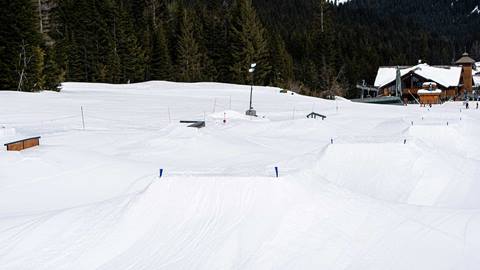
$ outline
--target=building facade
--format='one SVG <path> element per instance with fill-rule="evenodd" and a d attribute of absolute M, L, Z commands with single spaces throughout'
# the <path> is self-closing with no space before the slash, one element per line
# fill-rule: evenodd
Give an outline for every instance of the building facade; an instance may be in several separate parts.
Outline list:
<path fill-rule="evenodd" d="M 381 95 L 386 96 L 398 95 L 397 84 L 397 77 L 400 76 L 401 86 L 401 93 L 402 99 L 407 99 L 409 100 L 418 99 L 419 95 L 418 91 L 422 89 L 424 84 L 432 82 L 436 85 L 438 90 L 441 90 L 440 98 L 443 100 L 452 99 L 462 99 L 468 96 L 474 96 L 476 64 L 474 60 L 465 52 L 460 59 L 455 62 L 455 65 L 449 66 L 431 66 L 425 63 L 414 66 L 380 67 L 377 74 L 374 86 L 378 88 Z"/>

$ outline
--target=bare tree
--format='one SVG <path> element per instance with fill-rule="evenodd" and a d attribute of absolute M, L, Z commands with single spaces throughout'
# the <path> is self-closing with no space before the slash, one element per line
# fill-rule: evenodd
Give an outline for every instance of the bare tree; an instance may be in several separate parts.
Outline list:
<path fill-rule="evenodd" d="M 27 79 L 27 69 L 30 62 L 32 58 L 32 55 L 28 56 L 27 53 L 27 49 L 28 45 L 26 43 L 25 45 L 25 40 L 22 40 L 21 51 L 19 55 L 19 65 L 18 63 L 19 72 L 18 70 L 19 76 L 19 80 L 18 84 L 17 91 L 22 91 L 22 89 Z"/>
<path fill-rule="evenodd" d="M 344 66 L 341 67 L 337 74 L 333 68 L 328 68 L 325 64 L 320 76 L 324 83 L 320 93 L 320 97 L 334 99 L 335 96 L 345 96 L 345 90 L 346 84 L 344 79 Z"/>
<path fill-rule="evenodd" d="M 321 19 L 320 17 L 321 21 L 321 33 L 324 33 L 324 4 L 325 4 L 324 0 L 321 0 L 320 3 L 321 15 L 320 13 Z"/>
<path fill-rule="evenodd" d="M 38 0 L 38 13 L 39 19 L 40 33 L 44 34 L 43 33 L 43 24 L 42 9 L 42 5 L 41 0 Z"/>
<path fill-rule="evenodd" d="M 151 10 L 152 19 L 153 21 L 153 26 L 155 30 L 157 27 L 157 18 L 156 11 L 157 9 L 156 0 L 146 0 L 146 4 L 150 6 Z"/>

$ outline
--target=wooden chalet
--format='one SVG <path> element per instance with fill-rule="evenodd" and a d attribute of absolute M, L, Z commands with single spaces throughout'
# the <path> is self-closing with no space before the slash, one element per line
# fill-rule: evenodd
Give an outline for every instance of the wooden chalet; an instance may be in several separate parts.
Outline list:
<path fill-rule="evenodd" d="M 403 99 L 413 100 L 419 97 L 418 91 L 422 89 L 424 84 L 432 82 L 436 84 L 437 89 L 441 90 L 440 99 L 445 100 L 450 99 L 463 98 L 466 94 L 471 95 L 473 92 L 474 81 L 473 72 L 475 68 L 475 62 L 466 52 L 460 59 L 455 62 L 455 65 L 449 66 L 433 66 L 423 63 L 413 66 L 385 67 L 380 67 L 378 71 L 374 86 L 379 89 L 379 94 L 386 96 L 395 95 L 396 87 L 397 70 L 399 70 L 401 79 L 401 94 Z"/>

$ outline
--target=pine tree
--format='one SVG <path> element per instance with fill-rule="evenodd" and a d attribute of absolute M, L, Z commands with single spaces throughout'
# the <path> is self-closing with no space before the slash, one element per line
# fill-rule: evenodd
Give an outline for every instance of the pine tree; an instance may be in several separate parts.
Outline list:
<path fill-rule="evenodd" d="M 201 78 L 203 69 L 202 62 L 204 58 L 200 51 L 199 45 L 195 38 L 193 25 L 192 18 L 193 14 L 189 13 L 185 8 L 182 17 L 181 29 L 180 30 L 180 35 L 178 39 L 177 52 L 177 78 L 179 81 L 192 82 L 199 81 Z"/>
<path fill-rule="evenodd" d="M 170 54 L 164 29 L 163 24 L 158 24 L 153 40 L 152 52 L 151 56 L 150 77 L 153 80 L 171 80 L 171 74 L 172 66 Z"/>
<path fill-rule="evenodd" d="M 0 89 L 30 91 L 34 90 L 33 85 L 42 79 L 37 77 L 36 68 L 42 64 L 37 48 L 39 48 L 41 39 L 37 31 L 33 11 L 32 2 L 29 0 L 7 1 L 4 0 L 0 2 L 1 7 L 0 14 Z"/>
<path fill-rule="evenodd" d="M 120 60 L 121 72 L 121 82 L 135 82 L 142 81 L 144 78 L 145 63 L 144 58 L 144 51 L 137 39 L 132 22 L 129 16 L 124 10 L 117 6 L 117 11 L 115 16 L 116 24 L 114 36 L 114 49 L 119 60 Z"/>
<path fill-rule="evenodd" d="M 251 0 L 238 0 L 235 6 L 231 27 L 230 40 L 231 48 L 231 65 L 230 70 L 232 77 L 232 81 L 238 83 L 245 84 L 250 82 L 248 71 L 252 62 L 257 64 L 254 76 L 255 83 L 262 84 L 268 84 L 267 77 L 271 67 L 268 58 L 269 54 L 268 43 L 265 35 L 265 31 L 261 23 L 257 17 L 255 9 L 253 8 Z"/>
<path fill-rule="evenodd" d="M 62 71 L 57 63 L 57 56 L 55 47 L 50 47 L 46 52 L 45 64 L 44 68 L 45 80 L 45 88 L 49 90 L 58 91 L 59 89 L 60 83 L 64 81 L 64 72 Z"/>
<path fill-rule="evenodd" d="M 337 67 L 338 61 L 337 54 L 337 50 L 334 25 L 332 16 L 331 5 L 325 0 L 320 0 L 316 13 L 313 28 L 313 50 L 312 55 L 315 63 L 320 74 L 320 80 L 313 86 L 320 90 L 322 96 L 329 96 L 333 95 L 334 88 L 337 88 L 339 75 L 339 71 L 341 67 Z"/>
<path fill-rule="evenodd" d="M 203 7 L 198 4 L 196 6 L 198 21 L 201 23 L 197 24 L 195 32 L 198 33 L 197 38 L 205 56 L 204 79 L 211 81 L 229 82 L 230 66 L 230 49 L 228 39 L 228 26 L 229 20 L 228 7 L 223 5 L 221 1 L 213 1 L 211 0 L 206 2 Z"/>
<path fill-rule="evenodd" d="M 272 37 L 270 46 L 271 50 L 270 58 L 272 63 L 272 68 L 270 72 L 270 81 L 276 86 L 285 87 L 294 79 L 293 72 L 293 60 L 286 49 L 284 42 L 279 34 L 276 34 Z"/>
<path fill-rule="evenodd" d="M 34 47 L 32 53 L 33 51 L 32 64 L 32 77 L 36 79 L 33 81 L 31 86 L 27 88 L 33 91 L 44 90 L 45 88 L 45 84 L 46 80 L 44 72 L 45 53 L 43 49 L 39 47 Z"/>

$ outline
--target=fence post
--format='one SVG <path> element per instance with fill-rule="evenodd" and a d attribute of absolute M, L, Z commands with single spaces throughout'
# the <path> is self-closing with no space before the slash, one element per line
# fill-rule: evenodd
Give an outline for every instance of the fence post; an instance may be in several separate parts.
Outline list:
<path fill-rule="evenodd" d="M 170 107 L 168 107 L 168 111 L 169 123 L 171 123 L 171 116 Z"/>
<path fill-rule="evenodd" d="M 85 124 L 84 117 L 83 106 L 81 106 L 81 110 L 82 122 L 83 130 L 85 130 Z"/>

